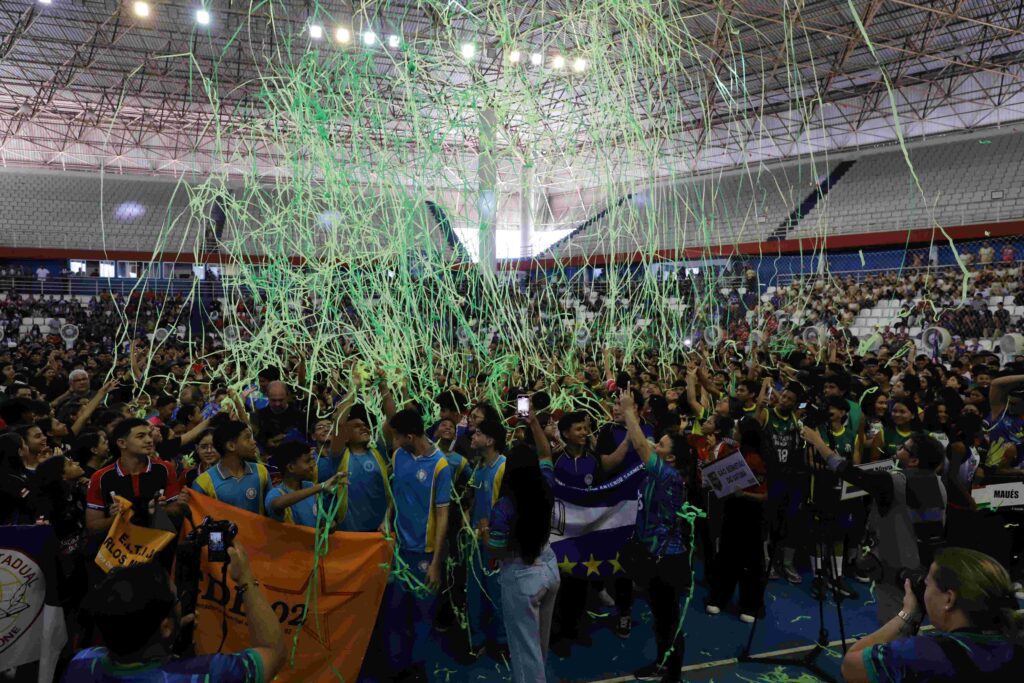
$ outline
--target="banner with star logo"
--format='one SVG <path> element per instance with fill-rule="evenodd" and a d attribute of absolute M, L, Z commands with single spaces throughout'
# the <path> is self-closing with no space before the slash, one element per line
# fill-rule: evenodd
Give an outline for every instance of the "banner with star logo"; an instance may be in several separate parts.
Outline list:
<path fill-rule="evenodd" d="M 550 542 L 552 549 L 556 555 L 561 572 L 583 578 L 607 577 L 623 571 L 619 561 L 619 553 L 634 531 L 639 503 L 639 493 L 646 474 L 643 465 L 637 460 L 636 464 L 626 469 L 608 481 L 593 487 L 581 488 L 568 485 L 555 478 L 552 487 L 555 498 Z"/>
<path fill-rule="evenodd" d="M 193 492 L 190 502 L 193 519 L 230 519 L 238 525 L 237 539 L 245 548 L 254 574 L 284 629 L 286 642 L 295 652 L 275 679 L 280 682 L 357 680 L 387 581 L 393 550 L 380 533 L 335 532 L 330 535 L 330 550 L 314 568 L 314 530 L 307 527 L 280 523 Z M 221 565 L 208 563 L 204 552 L 197 610 L 196 650 L 200 654 L 214 653 L 221 642 L 221 627 L 226 614 L 228 633 L 222 652 L 239 651 L 249 646 L 248 625 L 240 596 L 230 578 L 222 580 Z"/>

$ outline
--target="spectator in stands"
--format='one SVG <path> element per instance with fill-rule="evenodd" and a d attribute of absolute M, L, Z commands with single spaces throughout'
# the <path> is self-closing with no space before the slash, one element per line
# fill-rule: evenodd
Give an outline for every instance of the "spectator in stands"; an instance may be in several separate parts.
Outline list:
<path fill-rule="evenodd" d="M 985 240 L 979 249 L 978 254 L 978 261 L 980 265 L 988 265 L 994 262 L 995 252 L 988 240 Z"/>
<path fill-rule="evenodd" d="M 40 265 L 35 272 L 37 279 L 41 282 L 45 282 L 50 275 L 50 271 L 44 265 Z"/>
<path fill-rule="evenodd" d="M 132 680 L 192 680 L 198 677 L 223 683 L 270 683 L 285 662 L 286 649 L 284 636 L 276 614 L 263 594 L 250 566 L 243 547 L 237 542 L 227 550 L 230 559 L 227 570 L 238 591 L 248 623 L 250 647 L 236 653 L 207 655 L 184 659 L 173 657 L 172 648 L 182 626 L 194 621 L 194 615 L 182 615 L 179 602 L 167 572 L 156 562 L 111 570 L 88 598 L 85 605 L 93 618 L 106 646 L 81 650 L 72 661 L 64 677 L 67 683 L 90 681 L 105 683 Z"/>
<path fill-rule="evenodd" d="M 1002 247 L 1001 251 L 1000 260 L 1004 263 L 1011 263 L 1016 260 L 1016 251 L 1013 245 L 1008 243 Z"/>

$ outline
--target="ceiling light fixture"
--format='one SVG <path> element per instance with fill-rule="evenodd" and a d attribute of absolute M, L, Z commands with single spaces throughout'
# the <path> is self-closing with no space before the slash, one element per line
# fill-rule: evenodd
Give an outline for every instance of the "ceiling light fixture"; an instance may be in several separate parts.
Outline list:
<path fill-rule="evenodd" d="M 555 69 L 560 69 L 564 68 L 565 64 L 565 59 L 562 55 L 558 54 L 553 57 L 552 62 L 552 67 Z"/>
<path fill-rule="evenodd" d="M 460 50 L 462 57 L 467 60 L 473 59 L 476 53 L 476 46 L 472 43 L 465 43 L 461 46 Z"/>
<path fill-rule="evenodd" d="M 133 11 L 136 16 L 142 18 L 150 17 L 150 11 L 151 11 L 149 3 L 142 0 L 139 0 L 133 3 Z"/>
<path fill-rule="evenodd" d="M 316 40 L 320 40 L 323 36 L 323 27 L 317 24 L 309 24 L 309 32 L 310 38 Z"/>
<path fill-rule="evenodd" d="M 572 67 L 575 72 L 579 73 L 584 71 L 587 67 L 587 63 L 585 59 L 581 58 L 576 58 L 573 63 Z"/>
<path fill-rule="evenodd" d="M 209 12 L 205 9 L 198 9 L 195 14 L 195 18 L 196 22 L 200 25 L 205 26 L 209 25 L 211 21 L 211 16 Z"/>
<path fill-rule="evenodd" d="M 339 43 L 346 44 L 350 42 L 351 38 L 351 32 L 347 28 L 343 27 L 337 27 L 335 34 L 335 38 Z"/>
<path fill-rule="evenodd" d="M 393 34 L 388 36 L 388 46 L 393 49 L 399 48 L 401 41 L 400 36 Z"/>
<path fill-rule="evenodd" d="M 518 50 L 514 50 L 509 53 L 509 61 L 512 63 L 519 63 L 521 59 L 521 54 Z"/>
<path fill-rule="evenodd" d="M 363 43 L 367 46 L 373 46 L 376 42 L 376 35 L 371 31 L 367 31 L 362 34 L 362 39 Z"/>
<path fill-rule="evenodd" d="M 532 53 L 530 56 L 530 61 L 532 65 L 537 66 L 541 66 L 543 59 L 542 53 Z"/>

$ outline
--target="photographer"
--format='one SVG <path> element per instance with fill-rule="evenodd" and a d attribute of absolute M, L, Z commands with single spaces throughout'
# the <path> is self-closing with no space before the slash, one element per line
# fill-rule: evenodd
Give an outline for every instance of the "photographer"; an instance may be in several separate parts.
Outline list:
<path fill-rule="evenodd" d="M 943 463 L 944 450 L 938 442 L 923 432 L 914 432 L 897 448 L 896 457 L 901 469 L 881 472 L 860 470 L 830 447 L 816 430 L 803 426 L 803 438 L 813 447 L 840 478 L 868 492 L 873 499 L 868 523 L 878 542 L 873 551 L 875 556 L 877 611 L 879 622 L 886 623 L 900 608 L 899 573 L 906 569 L 924 569 L 931 558 L 926 556 L 933 552 L 944 535 L 946 501 L 946 490 L 935 470 Z"/>
<path fill-rule="evenodd" d="M 221 683 L 262 683 L 272 681 L 284 662 L 286 653 L 283 635 L 277 616 L 260 590 L 243 548 L 236 544 L 227 550 L 230 557 L 228 571 L 243 597 L 244 612 L 248 615 L 249 634 L 252 647 L 236 653 L 206 655 L 185 659 L 174 658 L 172 648 L 182 626 L 194 621 L 194 615 L 181 616 L 181 607 L 167 572 L 157 563 L 140 564 L 112 570 L 86 599 L 83 608 L 91 613 L 106 646 L 86 649 L 78 653 L 70 663 L 63 681 L 78 683 L 82 681 L 109 682 L 126 680 L 137 681 L 215 680 Z"/>
<path fill-rule="evenodd" d="M 855 643 L 846 654 L 842 666 L 843 676 L 847 682 L 876 681 L 938 681 L 971 680 L 973 676 L 995 675 L 994 680 L 1022 680 L 1024 670 L 1024 618 L 1014 597 L 1007 571 L 991 557 L 977 551 L 959 548 L 948 548 L 938 552 L 924 581 L 923 595 L 916 595 L 911 578 L 905 580 L 902 611 L 876 631 Z M 925 635 L 916 635 L 922 616 L 922 607 L 936 631 Z"/>

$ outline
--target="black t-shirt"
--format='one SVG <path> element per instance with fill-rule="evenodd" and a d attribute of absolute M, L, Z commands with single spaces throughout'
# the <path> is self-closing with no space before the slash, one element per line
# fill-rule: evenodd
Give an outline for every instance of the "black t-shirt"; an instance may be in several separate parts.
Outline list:
<path fill-rule="evenodd" d="M 307 431 L 307 418 L 304 412 L 292 404 L 283 411 L 279 413 L 273 412 L 268 406 L 255 412 L 255 426 L 257 433 L 257 437 L 261 443 L 265 443 L 274 437 L 286 434 L 290 429 L 296 429 L 305 435 Z"/>

